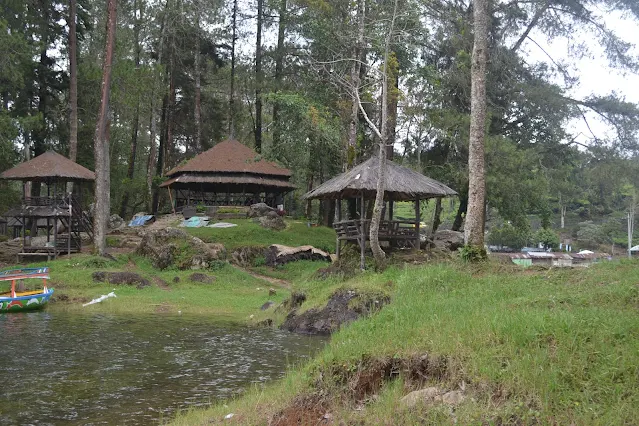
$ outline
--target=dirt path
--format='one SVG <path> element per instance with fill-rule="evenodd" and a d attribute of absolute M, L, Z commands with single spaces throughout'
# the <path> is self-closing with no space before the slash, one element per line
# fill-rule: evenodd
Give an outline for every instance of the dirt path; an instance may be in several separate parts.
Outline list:
<path fill-rule="evenodd" d="M 245 273 L 257 279 L 269 282 L 270 284 L 291 290 L 293 285 L 288 281 L 264 275 L 262 275 L 236 265 L 231 264 L 232 267 Z"/>

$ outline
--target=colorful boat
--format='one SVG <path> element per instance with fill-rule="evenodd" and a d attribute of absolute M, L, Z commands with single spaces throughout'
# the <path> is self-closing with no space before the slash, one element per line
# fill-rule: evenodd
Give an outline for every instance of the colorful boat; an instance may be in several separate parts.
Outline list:
<path fill-rule="evenodd" d="M 47 281 L 49 278 L 49 267 L 43 267 L 39 268 L 24 268 L 0 271 L 0 282 L 5 281 L 11 281 L 11 291 L 0 294 L 0 313 L 11 312 L 16 312 L 43 308 L 49 300 L 55 290 L 47 288 Z M 43 285 L 43 289 L 30 291 L 16 291 L 16 281 L 27 279 L 42 279 Z"/>

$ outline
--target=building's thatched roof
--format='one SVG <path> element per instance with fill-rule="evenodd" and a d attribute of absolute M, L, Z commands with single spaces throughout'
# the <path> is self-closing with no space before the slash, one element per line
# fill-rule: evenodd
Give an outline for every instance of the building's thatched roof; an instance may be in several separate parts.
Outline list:
<path fill-rule="evenodd" d="M 34 181 L 48 181 L 52 180 L 65 181 L 91 181 L 95 180 L 95 173 L 63 156 L 53 151 L 48 151 L 26 162 L 20 164 L 0 174 L 0 179 Z"/>
<path fill-rule="evenodd" d="M 187 172 L 196 173 L 248 173 L 262 175 L 282 176 L 287 177 L 291 176 L 291 172 L 287 169 L 283 168 L 272 162 L 264 160 L 254 151 L 250 148 L 235 140 L 228 140 L 219 143 L 212 148 L 196 156 L 183 165 L 176 167 L 168 172 L 166 176 L 173 177 L 178 174 Z"/>
<path fill-rule="evenodd" d="M 293 189 L 294 187 L 291 183 L 286 180 L 260 177 L 261 176 L 251 175 L 237 176 L 203 175 L 183 173 L 160 184 L 160 188 L 169 186 L 177 188 L 191 184 L 213 185 L 236 184 L 249 186 L 272 187 L 286 189 Z"/>
<path fill-rule="evenodd" d="M 328 199 L 351 198 L 363 195 L 367 200 L 375 197 L 377 189 L 377 181 L 379 161 L 377 157 L 373 157 L 348 171 L 339 175 L 321 185 L 304 195 L 305 199 Z M 387 160 L 385 196 L 385 200 L 402 201 L 420 199 L 437 198 L 457 195 L 456 191 L 437 181 L 391 161 Z"/>

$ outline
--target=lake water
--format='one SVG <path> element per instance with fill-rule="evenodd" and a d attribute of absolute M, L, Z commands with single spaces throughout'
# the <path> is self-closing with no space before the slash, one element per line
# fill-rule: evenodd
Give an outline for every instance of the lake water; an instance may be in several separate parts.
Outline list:
<path fill-rule="evenodd" d="M 77 425 L 113 424 L 118 425 L 157 424 L 159 420 L 166 420 L 178 409 L 205 405 L 237 394 L 257 383 L 262 383 L 282 377 L 286 367 L 316 353 L 324 344 L 325 340 L 267 329 L 252 329 L 221 324 L 199 317 L 156 315 L 137 316 L 83 315 L 42 311 L 0 315 L 0 424 Z"/>

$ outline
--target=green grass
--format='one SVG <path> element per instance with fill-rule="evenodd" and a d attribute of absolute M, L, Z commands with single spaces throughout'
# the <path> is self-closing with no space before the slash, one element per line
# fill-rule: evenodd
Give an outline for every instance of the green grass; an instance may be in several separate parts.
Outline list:
<path fill-rule="evenodd" d="M 447 367 L 445 378 L 427 380 L 428 384 L 456 390 L 463 380 L 468 398 L 453 413 L 458 424 L 568 424 L 591 425 L 634 424 L 639 417 L 639 266 L 635 261 L 599 264 L 594 268 L 541 271 L 523 271 L 507 266 L 491 265 L 477 269 L 455 264 L 392 269 L 380 275 L 365 274 L 341 284 L 333 281 L 311 281 L 295 285 L 309 292 L 310 302 L 323 300 L 339 285 L 391 292 L 393 302 L 373 317 L 355 322 L 334 335 L 326 349 L 306 365 L 291 369 L 285 379 L 264 389 L 254 389 L 239 399 L 204 410 L 196 410 L 178 415 L 173 424 L 180 425 L 206 424 L 232 412 L 243 424 L 267 424 L 270 416 L 287 406 L 297 395 L 319 393 L 328 400 L 333 418 L 346 424 L 449 424 L 453 422 L 450 410 L 444 407 L 403 409 L 397 401 L 410 390 L 402 379 L 386 383 L 375 398 L 371 398 L 357 410 L 351 409 L 359 404 L 348 400 L 349 384 L 344 382 L 344 374 L 355 375 L 378 360 L 426 354 L 445 358 Z"/>
<path fill-rule="evenodd" d="M 148 260 L 135 256 L 119 256 L 116 261 L 108 261 L 104 259 L 85 255 L 49 262 L 51 280 L 49 286 L 55 289 L 55 297 L 65 296 L 70 299 L 66 302 L 51 302 L 47 308 L 52 311 L 78 311 L 120 313 L 168 313 L 199 314 L 217 317 L 222 320 L 251 323 L 250 316 L 261 312 L 259 307 L 268 300 L 278 303 L 288 297 L 288 291 L 275 285 L 278 290 L 275 296 L 268 296 L 268 289 L 274 285 L 254 277 L 229 265 L 225 265 L 214 270 L 196 271 L 187 271 L 171 270 L 159 271 L 153 268 Z M 92 282 L 91 274 L 96 270 L 111 271 L 128 271 L 137 273 L 151 282 L 151 286 L 139 289 L 134 286 Z M 192 283 L 188 278 L 193 272 L 202 272 L 217 278 L 212 284 Z M 85 307 L 81 304 L 115 290 L 117 297 L 109 299 L 101 303 Z M 159 278 L 168 285 L 160 287 L 155 282 Z M 173 282 L 174 276 L 180 278 L 179 284 Z"/>
<path fill-rule="evenodd" d="M 333 229 L 325 227 L 308 227 L 306 222 L 296 221 L 287 221 L 287 228 L 281 231 L 268 230 L 250 220 L 239 219 L 237 220 L 225 220 L 225 222 L 237 224 L 237 227 L 227 228 L 184 228 L 191 234 L 207 242 L 222 243 L 229 250 L 248 245 L 266 247 L 272 244 L 280 244 L 289 246 L 312 245 L 325 251 L 334 252 L 335 248 L 335 233 Z"/>

